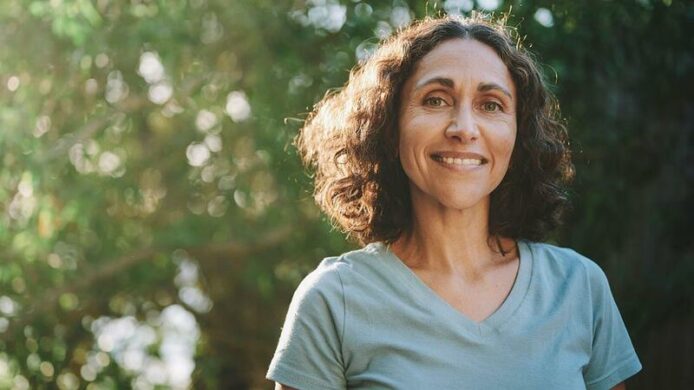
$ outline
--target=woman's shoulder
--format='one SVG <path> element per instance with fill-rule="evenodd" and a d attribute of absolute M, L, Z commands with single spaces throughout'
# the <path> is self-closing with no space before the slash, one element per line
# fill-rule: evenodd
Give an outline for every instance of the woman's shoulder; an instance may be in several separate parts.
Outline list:
<path fill-rule="evenodd" d="M 361 248 L 346 252 L 340 255 L 326 258 L 320 263 L 316 269 L 317 272 L 337 272 L 344 276 L 344 274 L 382 271 L 385 264 L 389 263 L 391 259 L 387 248 L 385 244 L 381 242 L 373 242 Z"/>
<path fill-rule="evenodd" d="M 300 290 L 335 290 L 344 288 L 344 280 L 351 277 L 355 274 L 365 275 L 372 274 L 379 274 L 383 272 L 382 266 L 386 255 L 385 245 L 379 242 L 369 244 L 362 248 L 346 252 L 338 256 L 333 256 L 324 258 L 313 271 L 304 278 L 299 287 Z"/>
<path fill-rule="evenodd" d="M 564 280 L 567 278 L 582 278 L 592 285 L 607 285 L 607 279 L 603 270 L 596 262 L 573 249 L 548 243 L 525 241 L 532 254 L 534 267 L 538 273 L 543 273 L 557 276 Z"/>
<path fill-rule="evenodd" d="M 346 252 L 337 256 L 326 257 L 321 261 L 316 270 L 321 272 L 332 271 L 346 267 L 350 267 L 366 265 L 370 265 L 376 260 L 383 258 L 386 252 L 386 248 L 384 244 L 380 242 L 373 242 L 361 248 Z"/>

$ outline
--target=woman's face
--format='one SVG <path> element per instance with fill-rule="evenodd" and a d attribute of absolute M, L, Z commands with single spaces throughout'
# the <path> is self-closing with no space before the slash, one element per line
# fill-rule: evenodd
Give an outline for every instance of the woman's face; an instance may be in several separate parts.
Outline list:
<path fill-rule="evenodd" d="M 415 207 L 421 202 L 434 202 L 439 206 L 461 210 L 481 205 L 488 207 L 489 196 L 502 180 L 507 170 L 516 138 L 516 94 L 515 87 L 508 69 L 491 47 L 472 39 L 453 39 L 441 43 L 419 61 L 413 74 L 406 82 L 402 90 L 399 117 L 399 155 L 402 166 L 409 179 L 413 203 Z"/>

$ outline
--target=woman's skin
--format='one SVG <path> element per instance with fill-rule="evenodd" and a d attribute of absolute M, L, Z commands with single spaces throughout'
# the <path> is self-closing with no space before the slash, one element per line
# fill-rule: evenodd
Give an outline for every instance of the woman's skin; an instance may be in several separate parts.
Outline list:
<path fill-rule="evenodd" d="M 412 75 L 403 87 L 399 116 L 399 158 L 410 181 L 413 218 L 412 228 L 389 247 L 425 283 L 450 305 L 475 322 L 482 322 L 501 305 L 512 288 L 519 266 L 519 260 L 515 240 L 499 237 L 505 254 L 498 253 L 495 239 L 489 236 L 489 218 L 490 194 L 499 184 L 507 171 L 516 138 L 516 90 L 509 71 L 493 49 L 475 40 L 467 39 L 454 39 L 442 43 L 421 59 Z M 275 389 L 287 390 L 292 388 L 277 383 Z M 612 389 L 625 390 L 623 382 Z"/>

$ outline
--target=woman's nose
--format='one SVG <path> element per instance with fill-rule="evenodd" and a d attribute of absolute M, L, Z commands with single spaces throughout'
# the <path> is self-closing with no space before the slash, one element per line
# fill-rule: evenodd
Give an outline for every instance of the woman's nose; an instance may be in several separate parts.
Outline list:
<path fill-rule="evenodd" d="M 466 106 L 461 105 L 454 110 L 451 120 L 445 132 L 446 137 L 456 140 L 459 142 L 466 143 L 476 140 L 479 136 L 479 132 L 472 108 L 466 105 Z"/>

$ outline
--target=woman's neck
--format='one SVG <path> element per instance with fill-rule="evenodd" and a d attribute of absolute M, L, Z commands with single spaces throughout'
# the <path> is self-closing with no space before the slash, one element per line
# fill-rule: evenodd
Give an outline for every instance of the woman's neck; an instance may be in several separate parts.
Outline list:
<path fill-rule="evenodd" d="M 489 200 L 487 198 L 472 207 L 459 210 L 447 208 L 439 204 L 427 202 L 418 202 L 413 208 L 412 228 L 393 243 L 390 249 L 412 269 L 457 275 L 469 280 L 476 280 L 484 277 L 487 271 L 502 263 L 515 258 L 515 242 L 510 239 L 500 238 L 500 242 L 505 254 L 499 253 L 495 237 L 490 237 L 488 220 L 489 210 Z"/>

